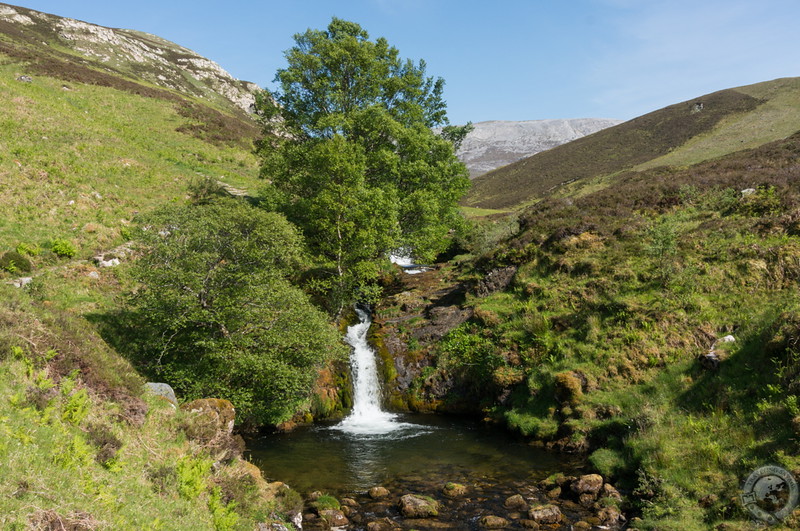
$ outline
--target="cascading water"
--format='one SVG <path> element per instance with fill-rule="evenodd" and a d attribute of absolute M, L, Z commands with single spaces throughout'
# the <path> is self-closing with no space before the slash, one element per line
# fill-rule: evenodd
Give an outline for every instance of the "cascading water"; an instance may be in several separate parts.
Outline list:
<path fill-rule="evenodd" d="M 363 435 L 380 435 L 415 427 L 415 425 L 398 421 L 397 415 L 384 411 L 381 407 L 381 391 L 376 362 L 376 354 L 367 342 L 367 337 L 371 322 L 369 314 L 360 308 L 355 308 L 360 322 L 349 327 L 344 341 L 352 346 L 351 363 L 354 385 L 354 395 L 353 408 L 350 415 L 333 428 L 349 433 Z"/>

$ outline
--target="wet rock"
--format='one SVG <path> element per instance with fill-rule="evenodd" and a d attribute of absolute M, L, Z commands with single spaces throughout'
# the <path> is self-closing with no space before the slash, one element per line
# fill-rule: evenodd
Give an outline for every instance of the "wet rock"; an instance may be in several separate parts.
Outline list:
<path fill-rule="evenodd" d="M 571 483 L 570 488 L 574 493 L 579 495 L 586 494 L 591 494 L 594 498 L 603 486 L 603 478 L 598 474 L 589 474 L 587 475 L 581 476 L 576 480 Z"/>
<path fill-rule="evenodd" d="M 341 505 L 349 507 L 357 507 L 360 505 L 359 504 L 355 499 L 346 497 L 340 500 Z"/>
<path fill-rule="evenodd" d="M 592 526 L 592 525 L 585 521 L 582 520 L 577 522 L 572 525 L 572 529 L 575 531 L 587 531 L 591 530 Z"/>
<path fill-rule="evenodd" d="M 613 506 L 601 508 L 597 513 L 597 517 L 601 525 L 607 526 L 613 528 L 621 526 L 625 523 L 626 519 L 618 508 Z"/>
<path fill-rule="evenodd" d="M 317 500 L 325 494 L 320 491 L 313 491 L 307 496 L 308 500 L 313 502 Z"/>
<path fill-rule="evenodd" d="M 400 497 L 400 509 L 403 515 L 408 518 L 428 518 L 438 516 L 438 512 L 439 506 L 438 502 L 430 497 L 412 494 L 408 494 Z"/>
<path fill-rule="evenodd" d="M 333 509 L 326 509 L 319 512 L 321 518 L 325 520 L 331 527 L 341 527 L 349 525 L 349 520 L 345 516 L 342 511 Z"/>
<path fill-rule="evenodd" d="M 465 495 L 467 491 L 467 486 L 457 483 L 449 482 L 444 485 L 442 491 L 443 495 L 449 498 L 456 498 L 461 497 Z"/>
<path fill-rule="evenodd" d="M 560 507 L 550 504 L 533 507 L 531 508 L 528 513 L 529 518 L 539 524 L 555 524 L 560 522 L 562 518 Z"/>
<path fill-rule="evenodd" d="M 384 498 L 389 496 L 390 494 L 389 490 L 384 487 L 380 486 L 376 486 L 369 489 L 368 495 L 369 493 L 370 498 L 375 499 L 379 499 Z"/>
<path fill-rule="evenodd" d="M 509 521 L 504 518 L 497 516 L 492 515 L 488 515 L 480 518 L 480 526 L 486 529 L 503 529 L 509 525 Z"/>
<path fill-rule="evenodd" d="M 542 527 L 536 521 L 527 519 L 522 519 L 519 523 L 522 527 L 528 529 L 538 530 Z"/>
<path fill-rule="evenodd" d="M 593 506 L 596 499 L 596 495 L 589 493 L 584 493 L 579 495 L 579 499 L 578 500 L 580 505 L 584 507 L 589 508 Z"/>
<path fill-rule="evenodd" d="M 367 531 L 397 531 L 402 528 L 389 518 L 386 517 L 379 520 L 372 521 L 367 524 Z"/>
<path fill-rule="evenodd" d="M 621 501 L 622 497 L 618 490 L 610 484 L 605 483 L 602 488 L 600 492 L 600 496 L 598 497 L 605 498 L 609 498 L 613 499 L 617 501 Z"/>
<path fill-rule="evenodd" d="M 561 487 L 557 486 L 547 491 L 547 497 L 551 499 L 556 499 L 560 496 L 562 491 Z"/>
<path fill-rule="evenodd" d="M 528 504 L 522 495 L 517 494 L 507 498 L 504 503 L 504 507 L 510 510 L 515 511 L 521 511 L 526 512 L 529 508 Z"/>

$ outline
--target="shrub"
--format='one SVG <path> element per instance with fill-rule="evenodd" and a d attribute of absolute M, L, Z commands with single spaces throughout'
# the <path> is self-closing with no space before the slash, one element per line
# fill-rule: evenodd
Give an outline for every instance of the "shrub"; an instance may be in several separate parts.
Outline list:
<path fill-rule="evenodd" d="M 63 239 L 55 239 L 50 242 L 50 250 L 55 254 L 60 257 L 65 258 L 72 258 L 77 254 L 77 250 L 71 242 L 67 240 Z"/>
<path fill-rule="evenodd" d="M 32 269 L 31 262 L 23 255 L 16 251 L 7 251 L 0 258 L 0 268 L 10 273 L 29 273 Z"/>

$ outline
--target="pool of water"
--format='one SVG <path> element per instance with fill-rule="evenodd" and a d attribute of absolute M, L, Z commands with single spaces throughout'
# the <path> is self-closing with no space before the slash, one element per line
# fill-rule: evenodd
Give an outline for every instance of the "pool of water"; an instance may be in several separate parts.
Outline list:
<path fill-rule="evenodd" d="M 433 488 L 448 481 L 468 483 L 498 484 L 527 483 L 540 480 L 555 472 L 574 473 L 581 468 L 582 463 L 572 458 L 532 447 L 501 428 L 484 425 L 471 420 L 448 417 L 421 415 L 396 415 L 400 427 L 386 433 L 367 434 L 345 430 L 334 424 L 302 427 L 292 432 L 254 437 L 247 440 L 247 457 L 260 468 L 269 480 L 283 481 L 302 493 L 318 490 L 337 495 L 361 493 L 374 486 L 406 483 L 421 486 L 427 484 Z"/>

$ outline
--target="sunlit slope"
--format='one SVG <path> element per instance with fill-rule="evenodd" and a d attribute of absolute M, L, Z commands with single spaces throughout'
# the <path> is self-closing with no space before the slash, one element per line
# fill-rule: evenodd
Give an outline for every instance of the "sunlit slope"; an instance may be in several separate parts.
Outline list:
<path fill-rule="evenodd" d="M 625 170 L 650 168 L 665 165 L 690 165 L 744 149 L 752 148 L 786 137 L 800 129 L 800 78 L 788 78 L 713 93 L 667 107 L 520 161 L 477 178 L 464 202 L 466 206 L 486 208 L 516 208 L 524 206 L 568 183 L 611 176 Z"/>
<path fill-rule="evenodd" d="M 104 86 L 65 80 L 56 72 L 46 75 L 32 72 L 27 61 L 0 53 L 0 246 L 0 250 L 13 249 L 21 243 L 42 247 L 53 239 L 68 239 L 78 250 L 78 256 L 86 256 L 95 251 L 108 248 L 122 241 L 128 224 L 136 213 L 184 196 L 188 185 L 195 178 L 212 177 L 242 188 L 254 189 L 257 179 L 258 165 L 250 147 L 259 130 L 253 121 L 221 112 L 173 93 L 161 98 L 158 92 L 138 94 L 121 86 Z M 23 75 L 29 76 L 29 81 L 18 80 Z"/>

